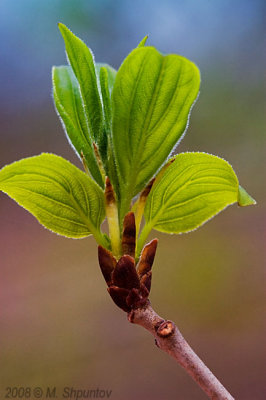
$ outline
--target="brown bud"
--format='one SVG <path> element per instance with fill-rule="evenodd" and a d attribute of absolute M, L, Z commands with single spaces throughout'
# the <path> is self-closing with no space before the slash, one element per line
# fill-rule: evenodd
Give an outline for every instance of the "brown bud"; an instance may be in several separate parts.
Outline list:
<path fill-rule="evenodd" d="M 149 294 L 146 288 L 145 288 L 143 284 L 142 287 L 139 289 L 131 289 L 129 294 L 127 297 L 126 302 L 127 300 L 127 305 L 131 307 L 131 309 L 136 309 L 142 307 L 147 303 L 148 295 Z"/>
<path fill-rule="evenodd" d="M 140 198 L 143 200 L 147 198 L 151 190 L 153 185 L 156 178 L 153 178 L 143 190 L 140 195 Z"/>
<path fill-rule="evenodd" d="M 115 198 L 115 194 L 111 183 L 109 177 L 106 177 L 105 188 L 105 201 L 107 206 L 116 202 Z"/>
<path fill-rule="evenodd" d="M 138 288 L 140 287 L 140 283 L 138 275 L 135 267 L 135 263 L 134 260 L 131 256 L 127 255 L 123 255 L 119 260 L 113 272 L 112 277 L 112 281 L 114 285 L 123 288 L 127 289 Z"/>
<path fill-rule="evenodd" d="M 147 299 L 149 295 L 149 291 L 148 290 L 144 284 L 141 284 L 141 286 L 139 291 L 140 297 L 141 295 L 142 300 L 146 302 Z"/>
<path fill-rule="evenodd" d="M 137 269 L 139 275 L 141 279 L 144 274 L 145 274 L 151 270 L 153 263 L 157 247 L 158 239 L 154 239 L 144 247 L 141 254 Z"/>
<path fill-rule="evenodd" d="M 100 267 L 105 280 L 108 286 L 111 284 L 111 279 L 112 273 L 117 263 L 116 259 L 113 256 L 111 252 L 99 245 L 98 248 L 98 258 Z"/>
<path fill-rule="evenodd" d="M 145 285 L 145 286 L 148 291 L 149 294 L 151 287 L 152 272 L 150 271 L 148 272 L 142 276 L 141 280 L 141 284 Z"/>
<path fill-rule="evenodd" d="M 109 286 L 111 287 L 107 288 L 108 291 L 115 304 L 120 308 L 124 310 L 125 312 L 129 312 L 131 310 L 130 306 L 127 305 L 126 299 L 129 293 L 130 292 L 126 289 L 115 286 Z"/>
<path fill-rule="evenodd" d="M 135 257 L 136 237 L 136 232 L 135 217 L 133 212 L 129 212 L 124 218 L 123 227 L 122 242 L 122 246 L 123 254 L 125 254 L 129 255 L 134 258 Z"/>
<path fill-rule="evenodd" d="M 138 273 L 136 269 L 134 258 L 127 254 L 123 255 L 117 262 L 111 252 L 101 246 L 98 247 L 98 251 L 99 263 L 104 277 L 108 285 L 108 291 L 112 299 L 117 306 L 128 313 L 132 310 L 143 307 L 147 304 L 151 285 L 151 280 L 152 274 L 151 270 L 157 246 L 157 239 L 154 239 L 144 247 L 141 256 L 138 266 Z M 133 236 L 129 228 L 135 227 L 133 213 L 128 213 L 125 219 L 124 228 L 124 239 L 127 237 L 132 238 Z M 124 243 L 130 243 L 130 241 L 124 241 Z"/>
<path fill-rule="evenodd" d="M 176 158 L 174 156 L 172 159 L 171 157 L 168 161 L 163 167 L 157 175 L 155 179 L 156 179 L 157 182 L 160 181 L 160 180 L 169 166 L 174 162 Z"/>
<path fill-rule="evenodd" d="M 131 308 L 136 308 L 136 304 L 138 304 L 140 300 L 139 290 L 134 288 L 132 289 L 131 289 L 126 299 L 127 305 Z"/>

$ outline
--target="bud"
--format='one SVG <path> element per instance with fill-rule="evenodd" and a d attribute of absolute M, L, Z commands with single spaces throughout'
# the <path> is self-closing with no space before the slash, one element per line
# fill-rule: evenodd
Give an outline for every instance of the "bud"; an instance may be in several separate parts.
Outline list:
<path fill-rule="evenodd" d="M 136 237 L 136 232 L 135 217 L 133 212 L 129 212 L 124 218 L 123 226 L 122 243 L 122 248 L 123 254 L 125 254 L 129 255 L 134 258 L 135 258 Z"/>
<path fill-rule="evenodd" d="M 99 245 L 98 248 L 98 258 L 100 267 L 105 280 L 108 286 L 111 284 L 112 274 L 117 262 L 116 261 L 111 252 Z"/>
<path fill-rule="evenodd" d="M 108 287 L 108 291 L 112 299 L 117 306 L 126 312 L 129 312 L 133 309 L 141 308 L 147 304 L 148 298 L 150 292 L 152 272 L 151 270 L 157 246 L 158 240 L 154 239 L 143 248 L 138 266 L 138 269 L 136 269 L 134 258 L 127 254 L 123 255 L 117 263 L 111 252 L 99 246 L 98 249 L 99 264 Z M 129 226 L 126 221 L 124 231 L 130 226 L 132 227 L 132 221 L 134 221 L 134 217 L 133 213 L 128 213 L 125 219 L 129 222 Z"/>
<path fill-rule="evenodd" d="M 140 258 L 137 269 L 140 278 L 151 270 L 156 252 L 157 247 L 158 239 L 154 239 L 146 245 L 143 249 Z"/>

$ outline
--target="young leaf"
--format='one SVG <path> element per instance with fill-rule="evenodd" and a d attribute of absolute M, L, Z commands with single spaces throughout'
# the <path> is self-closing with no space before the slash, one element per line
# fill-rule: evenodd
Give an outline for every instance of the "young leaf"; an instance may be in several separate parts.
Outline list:
<path fill-rule="evenodd" d="M 106 137 L 110 138 L 111 124 L 111 92 L 112 92 L 116 75 L 116 70 L 107 64 L 101 63 L 96 63 L 96 70 L 100 83 L 103 106 L 105 126 L 107 133 Z"/>
<path fill-rule="evenodd" d="M 99 78 L 100 76 L 100 72 L 102 68 L 105 68 L 107 72 L 108 81 L 108 85 L 110 94 L 112 92 L 116 76 L 117 72 L 114 68 L 109 65 L 105 63 L 96 63 L 96 72 Z"/>
<path fill-rule="evenodd" d="M 61 66 L 59 67 L 53 67 L 52 73 L 53 89 L 53 93 L 55 105 L 64 125 L 66 134 L 71 144 L 73 145 L 77 152 L 79 157 L 83 153 L 88 168 L 92 176 L 103 189 L 104 185 L 102 177 L 95 155 L 92 144 L 92 138 L 91 138 L 86 119 L 78 82 L 70 66 Z"/>
<path fill-rule="evenodd" d="M 123 63 L 117 74 L 112 95 L 113 117 L 113 141 L 122 195 L 125 199 L 125 204 L 122 208 L 122 215 L 126 212 L 131 199 L 135 195 L 140 191 L 165 161 L 176 144 L 185 132 L 191 107 L 197 97 L 200 81 L 200 77 L 198 69 L 192 62 L 178 55 L 171 55 L 163 56 L 154 47 L 141 47 L 132 51 Z"/>
<path fill-rule="evenodd" d="M 82 40 L 77 37 L 64 25 L 60 23 L 59 28 L 65 42 L 66 51 L 69 61 L 79 83 L 81 94 L 83 99 L 85 112 L 88 122 L 90 131 L 93 138 L 97 144 L 101 143 L 103 131 L 103 117 L 102 106 L 98 88 L 94 61 L 92 53 Z"/>
<path fill-rule="evenodd" d="M 238 205 L 241 206 L 255 205 L 256 203 L 256 202 L 246 191 L 246 190 L 239 185 L 238 200 Z"/>
<path fill-rule="evenodd" d="M 141 41 L 138 45 L 137 48 L 144 47 L 148 38 L 148 35 L 146 35 Z"/>
<path fill-rule="evenodd" d="M 108 76 L 108 72 L 106 68 L 101 66 L 99 75 L 100 81 L 101 90 L 103 103 L 104 112 L 105 120 L 105 128 L 109 135 L 110 137 L 111 125 L 111 99 L 110 94 L 111 96 L 111 91 L 109 85 Z"/>
<path fill-rule="evenodd" d="M 105 246 L 105 241 L 100 231 L 100 226 L 105 216 L 104 205 L 104 196 L 103 192 L 98 185 L 85 174 L 69 162 L 62 158 L 53 154 L 44 154 L 37 156 L 20 160 L 4 167 L 0 172 L 0 190 L 6 193 L 20 205 L 26 209 L 34 215 L 42 225 L 56 233 L 65 236 L 73 238 L 81 238 L 93 234 L 99 243 Z"/>
<path fill-rule="evenodd" d="M 105 156 L 103 160 L 106 172 L 106 173 L 110 178 L 113 186 L 117 195 L 119 196 L 119 185 L 117 177 L 116 167 L 115 162 L 111 135 L 112 115 L 111 95 L 113 88 L 115 80 L 116 75 L 117 71 L 108 64 L 100 63 L 96 63 L 96 71 L 100 82 L 104 114 L 104 124 L 106 143 L 104 143 L 107 149 Z"/>
<path fill-rule="evenodd" d="M 175 157 L 175 161 L 166 169 L 157 184 L 156 180 L 148 197 L 144 213 L 147 226 L 144 228 L 142 240 L 147 233 L 153 228 L 159 231 L 170 233 L 181 233 L 190 231 L 195 229 L 211 218 L 229 205 L 239 201 L 239 185 L 238 180 L 231 166 L 224 160 L 218 157 L 204 153 L 181 153 Z"/>

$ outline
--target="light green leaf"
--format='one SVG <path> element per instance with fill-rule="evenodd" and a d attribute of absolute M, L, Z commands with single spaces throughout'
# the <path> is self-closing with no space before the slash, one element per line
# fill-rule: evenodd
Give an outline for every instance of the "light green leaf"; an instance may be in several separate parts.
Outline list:
<path fill-rule="evenodd" d="M 163 56 L 154 47 L 143 47 L 133 50 L 123 63 L 117 74 L 112 95 L 113 117 L 113 141 L 122 195 L 125 199 L 121 214 L 127 212 L 131 198 L 139 192 L 163 164 L 184 133 L 188 123 L 188 118 L 191 107 L 197 97 L 200 83 L 200 77 L 198 69 L 192 62 L 178 55 L 171 55 Z"/>
<path fill-rule="evenodd" d="M 153 228 L 159 231 L 170 233 L 181 233 L 190 231 L 195 229 L 211 218 L 229 205 L 239 201 L 239 185 L 238 180 L 231 166 L 224 160 L 218 157 L 204 153 L 181 153 L 175 157 L 175 161 L 167 167 L 163 175 L 158 182 L 154 184 L 147 201 L 144 213 L 147 225 L 146 229 L 146 233 Z"/>
<path fill-rule="evenodd" d="M 105 123 L 104 127 L 105 131 L 106 142 L 102 144 L 107 148 L 102 150 L 102 154 L 105 154 L 103 161 L 105 168 L 107 176 L 108 175 L 117 194 L 119 197 L 119 185 L 118 181 L 113 149 L 111 133 L 112 117 L 112 112 L 111 95 L 113 88 L 117 71 L 108 64 L 100 63 L 96 63 L 96 71 L 100 82 L 104 113 L 104 117 Z"/>
<path fill-rule="evenodd" d="M 138 45 L 137 47 L 140 48 L 140 47 L 144 47 L 148 38 L 148 35 L 146 35 L 141 41 Z"/>
<path fill-rule="evenodd" d="M 107 146 L 107 143 L 110 138 L 111 134 L 111 120 L 112 116 L 111 109 L 111 94 L 113 87 L 116 75 L 116 70 L 107 64 L 101 63 L 96 63 L 96 70 L 100 83 L 104 115 L 104 122 L 106 134 L 105 133 L 106 141 L 105 145 Z"/>
<path fill-rule="evenodd" d="M 69 61 L 79 83 L 82 97 L 84 104 L 84 108 L 88 123 L 91 135 L 98 145 L 101 142 L 103 133 L 103 117 L 102 106 L 97 81 L 94 61 L 92 53 L 82 40 L 77 37 L 64 25 L 60 23 L 59 28 L 65 42 L 66 51 Z"/>
<path fill-rule="evenodd" d="M 238 205 L 241 206 L 255 205 L 256 203 L 256 202 L 246 191 L 246 190 L 239 185 L 238 201 Z"/>
<path fill-rule="evenodd" d="M 108 72 L 106 68 L 101 66 L 99 75 L 101 88 L 102 97 L 104 109 L 105 123 L 105 127 L 110 137 L 111 125 L 111 99 L 110 94 L 111 96 L 111 91 L 109 85 L 108 76 Z"/>
<path fill-rule="evenodd" d="M 107 71 L 108 81 L 108 85 L 110 93 L 110 95 L 113 88 L 117 72 L 113 67 L 105 63 L 96 63 L 96 71 L 98 75 L 99 79 L 100 77 L 100 72 L 102 68 L 105 68 Z"/>
<path fill-rule="evenodd" d="M 119 197 L 119 185 L 117 177 L 117 173 L 115 163 L 111 134 L 112 118 L 112 112 L 111 95 L 113 88 L 117 71 L 108 64 L 100 63 L 96 63 L 96 70 L 100 83 L 103 104 L 104 116 L 105 142 L 102 143 L 101 154 L 104 155 L 103 160 L 104 165 L 107 176 L 108 175 L 117 194 Z"/>
<path fill-rule="evenodd" d="M 53 67 L 52 73 L 53 87 L 53 92 L 55 105 L 58 112 L 64 125 L 66 134 L 70 142 L 76 150 L 80 158 L 82 151 L 89 170 L 92 176 L 101 187 L 104 187 L 102 176 L 96 159 L 92 144 L 92 139 L 89 130 L 85 114 L 81 96 L 78 82 L 70 66 L 61 66 L 59 67 Z"/>
<path fill-rule="evenodd" d="M 73 238 L 81 238 L 93 234 L 98 242 L 104 245 L 105 241 L 100 231 L 100 226 L 105 216 L 104 197 L 103 192 L 98 185 L 85 174 L 69 162 L 62 158 L 53 154 L 45 153 L 37 156 L 20 160 L 4 167 L 0 172 L 0 190 L 6 193 L 20 205 L 29 211 L 37 218 L 39 222 L 52 231 L 61 235 Z"/>

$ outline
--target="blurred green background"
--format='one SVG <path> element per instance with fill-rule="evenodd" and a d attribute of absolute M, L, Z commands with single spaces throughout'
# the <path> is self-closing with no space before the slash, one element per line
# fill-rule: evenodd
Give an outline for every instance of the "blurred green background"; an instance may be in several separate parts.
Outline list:
<path fill-rule="evenodd" d="M 202 76 L 201 94 L 192 112 L 189 129 L 177 151 L 204 151 L 224 157 L 232 164 L 242 184 L 257 201 L 256 207 L 239 208 L 234 205 L 195 232 L 181 236 L 169 236 L 152 232 L 160 241 L 154 269 L 151 302 L 159 314 L 176 322 L 191 345 L 238 400 L 265 400 L 263 341 L 265 334 L 263 327 L 263 267 L 265 263 L 265 132 L 263 72 L 265 65 L 264 55 L 263 1 L 234 0 L 199 1 L 161 0 L 115 0 L 46 0 L 42 2 L 31 0 L 0 0 L 0 83 L 0 167 L 15 160 L 47 151 L 61 155 L 80 166 L 77 158 L 69 146 L 53 107 L 51 92 L 51 66 L 66 63 L 63 42 L 57 27 L 58 20 L 64 23 L 93 49 L 97 61 L 105 61 L 118 68 L 123 59 L 145 35 L 149 34 L 148 43 L 157 47 L 164 53 L 174 52 L 190 58 L 199 66 Z M 115 307 L 108 296 L 97 262 L 97 248 L 93 238 L 72 240 L 57 236 L 42 228 L 33 217 L 0 192 L 0 280 L 1 284 L 0 337 L 0 396 L 4 397 L 6 386 L 50 386 L 113 390 L 111 399 L 198 400 L 207 398 L 176 363 L 156 348 L 150 335 L 140 328 L 129 324 L 124 313 Z"/>

